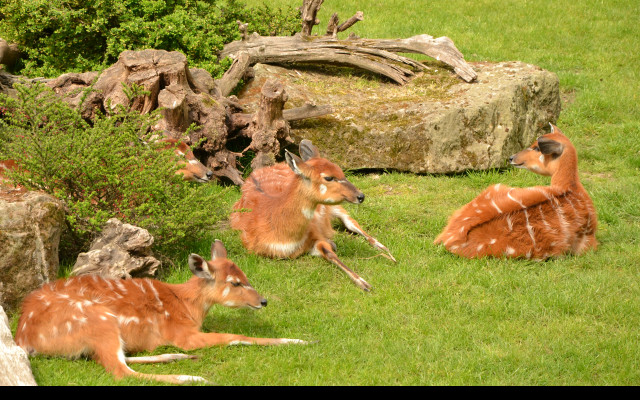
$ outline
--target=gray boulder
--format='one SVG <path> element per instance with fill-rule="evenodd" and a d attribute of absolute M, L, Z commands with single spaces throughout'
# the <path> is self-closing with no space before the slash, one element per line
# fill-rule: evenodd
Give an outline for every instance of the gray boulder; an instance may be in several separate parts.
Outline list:
<path fill-rule="evenodd" d="M 346 169 L 386 169 L 419 173 L 447 173 L 503 167 L 508 156 L 527 146 L 548 128 L 548 123 L 557 121 L 561 107 L 558 78 L 555 74 L 535 66 L 519 62 L 486 63 L 470 63 L 478 75 L 477 82 L 469 84 L 457 78 L 451 71 L 435 63 L 432 68 L 402 86 L 361 75 L 356 76 L 348 70 L 289 69 L 268 65 L 255 65 L 255 77 L 238 95 L 241 104 L 250 112 L 262 85 L 270 78 L 284 82 L 289 99 L 285 108 L 299 107 L 307 103 L 332 106 L 334 112 L 323 117 L 292 122 L 291 136 L 298 142 L 303 139 L 310 139 L 329 159 Z"/>
<path fill-rule="evenodd" d="M 0 305 L 0 386 L 35 386 L 36 384 L 31 369 L 29 360 L 26 352 L 15 344 L 9 325 L 9 319 Z"/>
<path fill-rule="evenodd" d="M 161 263 L 153 255 L 151 249 L 154 240 L 147 230 L 128 224 L 124 224 L 116 218 L 108 220 L 100 236 L 93 241 L 88 252 L 79 254 L 71 275 L 98 274 L 110 278 L 153 277 Z"/>
<path fill-rule="evenodd" d="M 25 295 L 57 277 L 59 265 L 58 250 L 60 237 L 64 224 L 64 210 L 63 205 L 58 199 L 43 193 L 23 190 L 7 191 L 5 187 L 0 187 L 0 305 L 9 310 L 16 308 Z"/>

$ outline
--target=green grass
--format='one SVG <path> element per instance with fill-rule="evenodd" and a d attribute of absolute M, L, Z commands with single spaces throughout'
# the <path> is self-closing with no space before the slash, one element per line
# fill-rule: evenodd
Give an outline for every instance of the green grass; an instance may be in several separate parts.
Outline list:
<path fill-rule="evenodd" d="M 269 337 L 291 337 L 317 341 L 307 346 L 210 348 L 192 351 L 202 358 L 165 365 L 133 366 L 141 372 L 197 374 L 224 385 L 640 385 L 640 289 L 639 285 L 640 189 L 639 25 L 640 5 L 637 1 L 424 1 L 390 0 L 382 2 L 326 0 L 320 16 L 322 32 L 331 13 L 338 12 L 342 21 L 362 9 L 366 18 L 349 30 L 363 37 L 408 37 L 419 33 L 451 37 L 469 61 L 521 60 L 557 73 L 565 102 L 558 124 L 579 149 L 581 180 L 594 199 L 599 218 L 599 250 L 582 256 L 539 262 L 494 259 L 466 260 L 455 256 L 432 244 L 451 213 L 477 195 L 487 185 L 499 182 L 513 186 L 547 184 L 549 179 L 521 170 L 474 172 L 453 176 L 419 176 L 395 173 L 351 176 L 351 180 L 368 196 L 363 205 L 346 207 L 365 229 L 393 251 L 397 265 L 380 256 L 361 239 L 340 231 L 335 238 L 341 259 L 375 287 L 371 293 L 362 293 L 335 267 L 313 256 L 277 261 L 246 254 L 236 233 L 225 227 L 212 232 L 212 236 L 190 244 L 173 260 L 179 269 L 162 273 L 161 279 L 176 282 L 187 279 L 186 258 L 191 251 L 207 256 L 211 238 L 223 239 L 231 258 L 243 269 L 254 286 L 269 300 L 269 306 L 259 311 L 231 310 L 213 307 L 203 330 Z M 40 385 L 134 385 L 151 383 L 128 379 L 116 382 L 94 361 L 38 357 L 31 359 L 36 379 Z M 269 0 L 272 5 L 300 5 L 300 0 Z"/>

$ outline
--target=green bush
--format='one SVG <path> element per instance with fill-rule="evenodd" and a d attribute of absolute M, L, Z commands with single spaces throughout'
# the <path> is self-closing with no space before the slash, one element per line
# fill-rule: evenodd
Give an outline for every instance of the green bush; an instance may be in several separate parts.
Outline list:
<path fill-rule="evenodd" d="M 148 229 L 153 236 L 159 252 L 172 251 L 183 241 L 209 232 L 212 225 L 220 219 L 226 207 L 221 204 L 226 189 L 216 185 L 186 183 L 176 172 L 178 168 L 177 157 L 171 149 L 161 150 L 161 144 L 154 144 L 150 137 L 150 128 L 159 118 L 158 112 L 144 115 L 118 107 L 107 115 L 100 115 L 90 124 L 81 118 L 80 113 L 62 101 L 44 84 L 16 84 L 16 97 L 0 95 L 0 159 L 15 159 L 19 169 L 7 174 L 13 181 L 30 189 L 42 190 L 63 201 L 67 207 L 68 243 L 72 252 L 82 250 L 111 217 Z M 139 89 L 133 88 L 127 92 L 131 100 L 142 93 Z"/>
<path fill-rule="evenodd" d="M 249 30 L 265 35 L 290 35 L 300 28 L 299 10 L 293 8 L 283 9 L 272 9 L 264 5 L 254 8 L 248 8 L 236 0 L 212 0 L 206 1 L 178 0 L 0 0 L 0 13 L 4 18 L 0 27 L 0 37 L 18 44 L 25 55 L 19 70 L 22 75 L 53 77 L 66 72 L 80 72 L 103 69 L 115 62 L 122 51 L 149 48 L 180 51 L 186 55 L 190 65 L 206 69 L 215 77 L 220 76 L 230 65 L 229 61 L 218 62 L 217 54 L 225 44 L 240 38 L 236 19 L 249 24 Z"/>

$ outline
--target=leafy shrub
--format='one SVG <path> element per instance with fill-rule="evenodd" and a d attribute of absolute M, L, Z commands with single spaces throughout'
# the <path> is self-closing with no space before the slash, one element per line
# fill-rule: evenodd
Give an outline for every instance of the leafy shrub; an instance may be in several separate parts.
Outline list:
<path fill-rule="evenodd" d="M 24 75 L 52 77 L 67 72 L 80 72 L 103 69 L 115 62 L 122 51 L 149 48 L 180 51 L 186 55 L 190 65 L 206 69 L 215 77 L 220 76 L 231 63 L 227 61 L 220 63 L 216 57 L 224 44 L 240 38 L 236 19 L 248 23 L 251 32 L 255 31 L 262 35 L 290 35 L 300 28 L 299 10 L 293 8 L 283 9 L 272 9 L 264 5 L 254 8 L 248 8 L 237 0 L 172 0 L 0 0 L 0 15 L 4 17 L 0 29 L 0 37 L 18 44 L 26 56 L 22 61 L 24 65 L 20 73 Z"/>
<path fill-rule="evenodd" d="M 39 189 L 56 197 L 66 203 L 69 234 L 68 243 L 72 251 L 80 251 L 100 230 L 106 221 L 113 217 L 149 230 L 160 252 L 172 251 L 184 240 L 201 235 L 209 230 L 227 207 L 221 204 L 226 190 L 216 185 L 186 183 L 176 172 L 178 168 L 177 157 L 171 149 L 161 150 L 162 145 L 151 142 L 149 127 L 155 123 L 159 116 L 157 112 L 144 115 L 118 107 L 109 114 L 99 116 L 90 124 L 81 118 L 80 113 L 62 101 L 45 84 L 15 84 L 16 97 L 0 96 L 0 109 L 4 113 L 0 123 L 0 158 L 16 160 L 19 169 L 7 174 L 14 182 L 30 189 Z M 131 100 L 142 93 L 135 87 L 128 91 Z"/>

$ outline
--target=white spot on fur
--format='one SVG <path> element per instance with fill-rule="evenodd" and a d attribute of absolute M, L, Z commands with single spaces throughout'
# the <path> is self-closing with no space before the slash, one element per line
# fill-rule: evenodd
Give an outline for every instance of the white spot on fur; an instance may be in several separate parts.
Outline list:
<path fill-rule="evenodd" d="M 230 291 L 230 287 L 228 286 L 223 290 L 222 295 L 223 298 L 227 297 Z"/>
<path fill-rule="evenodd" d="M 490 244 L 495 244 L 497 240 L 498 239 L 492 238 L 489 243 Z"/>
<path fill-rule="evenodd" d="M 231 307 L 235 306 L 237 304 L 233 301 L 227 301 L 223 303 L 224 306 Z"/>
<path fill-rule="evenodd" d="M 138 317 L 132 316 L 130 317 L 118 316 L 118 322 L 122 325 L 126 325 L 132 323 L 130 322 L 138 323 L 140 322 Z"/>
<path fill-rule="evenodd" d="M 515 249 L 511 248 L 513 247 L 507 246 L 505 250 L 505 253 L 509 255 L 511 255 L 515 254 Z"/>
<path fill-rule="evenodd" d="M 302 209 L 302 213 L 306 219 L 310 219 L 309 220 L 313 218 L 315 214 L 315 210 L 313 209 Z"/>
<path fill-rule="evenodd" d="M 246 341 L 238 340 L 234 340 L 229 343 L 229 345 L 252 345 L 253 343 Z"/>
<path fill-rule="evenodd" d="M 326 185 L 322 184 L 319 186 L 319 190 L 322 195 L 324 195 L 326 193 L 327 189 Z"/>

